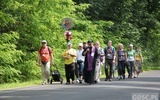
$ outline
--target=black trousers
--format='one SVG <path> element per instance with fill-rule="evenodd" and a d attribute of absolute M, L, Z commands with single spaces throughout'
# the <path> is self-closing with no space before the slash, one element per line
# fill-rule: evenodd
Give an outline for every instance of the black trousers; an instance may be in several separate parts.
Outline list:
<path fill-rule="evenodd" d="M 128 61 L 130 66 L 130 76 L 132 76 L 134 71 L 134 61 Z"/>
<path fill-rule="evenodd" d="M 93 70 L 89 71 L 86 71 L 85 74 L 86 75 L 85 78 L 85 82 L 91 84 L 95 83 L 94 82 L 94 75 Z"/>
<path fill-rule="evenodd" d="M 75 65 L 75 75 L 77 79 L 79 78 L 78 71 L 78 66 L 76 62 Z"/>
<path fill-rule="evenodd" d="M 112 71 L 113 67 L 112 69 L 113 65 L 113 60 L 106 60 L 105 63 L 105 71 L 106 79 L 112 79 Z M 109 70 L 109 74 L 108 72 Z"/>
<path fill-rule="evenodd" d="M 67 65 L 66 63 L 65 65 L 65 69 L 66 79 L 68 83 L 70 83 L 70 79 L 71 77 L 72 81 L 74 81 L 75 67 L 75 63 L 74 63 Z"/>
<path fill-rule="evenodd" d="M 125 75 L 125 61 L 118 61 L 118 74 L 121 75 Z"/>
<path fill-rule="evenodd" d="M 124 65 L 126 69 L 127 68 L 128 75 L 131 76 L 131 72 L 130 63 L 127 61 L 126 60 Z"/>

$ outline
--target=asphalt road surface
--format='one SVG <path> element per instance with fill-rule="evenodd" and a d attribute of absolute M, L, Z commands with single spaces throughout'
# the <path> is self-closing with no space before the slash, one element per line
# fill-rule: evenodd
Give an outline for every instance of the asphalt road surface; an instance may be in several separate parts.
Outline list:
<path fill-rule="evenodd" d="M 103 80 L 105 79 L 101 79 L 101 82 L 97 84 L 89 85 L 84 83 L 82 84 L 77 84 L 79 83 L 69 85 L 65 85 L 65 83 L 62 84 L 58 83 L 54 83 L 51 85 L 41 85 L 29 87 L 13 89 L 9 90 L 0 91 L 0 100 L 160 100 L 160 71 L 150 71 L 148 72 L 143 72 L 139 78 L 121 80 L 115 79 L 114 78 L 112 82 L 106 81 Z"/>

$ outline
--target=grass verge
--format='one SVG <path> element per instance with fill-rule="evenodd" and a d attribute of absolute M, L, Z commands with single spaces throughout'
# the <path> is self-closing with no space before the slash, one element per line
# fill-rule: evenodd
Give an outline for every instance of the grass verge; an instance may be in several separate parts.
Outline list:
<path fill-rule="evenodd" d="M 22 82 L 22 83 L 19 82 L 15 83 L 11 83 L 1 84 L 0 86 L 0 90 L 6 90 L 15 88 L 19 88 L 24 87 L 37 85 L 41 84 L 42 81 L 40 80 L 35 80 L 35 81 Z"/>
<path fill-rule="evenodd" d="M 143 70 L 145 71 L 156 70 L 160 70 L 160 66 L 156 67 L 144 67 Z"/>

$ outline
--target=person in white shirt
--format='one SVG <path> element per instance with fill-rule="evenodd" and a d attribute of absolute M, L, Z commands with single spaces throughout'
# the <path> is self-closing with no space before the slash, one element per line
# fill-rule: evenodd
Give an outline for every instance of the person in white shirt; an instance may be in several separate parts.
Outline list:
<path fill-rule="evenodd" d="M 96 43 L 95 41 L 95 48 L 97 48 L 98 52 L 98 56 L 96 60 L 96 63 L 94 75 L 94 81 L 95 83 L 100 82 L 101 66 L 103 61 L 104 52 L 102 48 L 101 49 L 100 44 L 98 40 Z"/>
<path fill-rule="evenodd" d="M 82 82 L 83 74 L 84 64 L 84 60 L 85 58 L 82 54 L 83 50 L 84 52 L 83 48 L 83 44 L 81 43 L 80 42 L 78 48 L 77 53 L 77 57 L 76 57 L 78 69 L 79 75 L 79 80 L 81 84 Z"/>

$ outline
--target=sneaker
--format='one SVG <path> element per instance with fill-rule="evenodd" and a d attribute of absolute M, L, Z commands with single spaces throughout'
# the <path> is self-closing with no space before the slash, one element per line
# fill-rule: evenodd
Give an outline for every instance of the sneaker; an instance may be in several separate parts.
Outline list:
<path fill-rule="evenodd" d="M 122 76 L 120 76 L 119 79 L 120 81 L 122 78 Z"/>
<path fill-rule="evenodd" d="M 79 83 L 82 84 L 82 80 L 79 80 Z"/>
<path fill-rule="evenodd" d="M 112 80 L 113 79 L 109 79 L 110 83 Z"/>
<path fill-rule="evenodd" d="M 42 85 L 45 85 L 45 83 L 42 83 Z"/>
<path fill-rule="evenodd" d="M 132 79 L 132 76 L 127 77 L 130 79 Z"/>
<path fill-rule="evenodd" d="M 133 77 L 136 78 L 136 76 Z"/>
<path fill-rule="evenodd" d="M 100 82 L 100 79 L 98 79 L 97 82 Z"/>
<path fill-rule="evenodd" d="M 71 83 L 67 82 L 66 81 L 66 85 L 69 85 Z"/>
<path fill-rule="evenodd" d="M 73 84 L 76 82 L 72 81 L 72 85 Z"/>
<path fill-rule="evenodd" d="M 132 77 L 129 78 L 132 79 Z"/>
<path fill-rule="evenodd" d="M 105 81 L 108 81 L 108 78 L 106 78 Z"/>
<path fill-rule="evenodd" d="M 97 81 L 97 80 L 95 80 L 94 82 L 96 85 Z"/>
<path fill-rule="evenodd" d="M 43 82 L 42 85 L 45 85 L 46 83 L 47 82 Z"/>
<path fill-rule="evenodd" d="M 78 83 L 81 81 L 78 79 L 75 81 Z"/>

